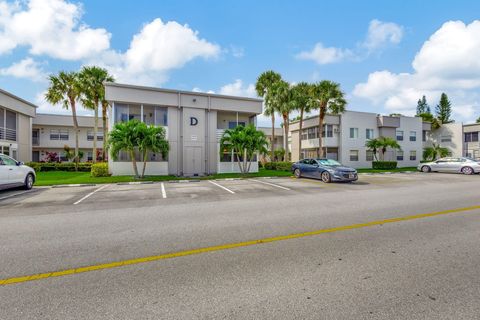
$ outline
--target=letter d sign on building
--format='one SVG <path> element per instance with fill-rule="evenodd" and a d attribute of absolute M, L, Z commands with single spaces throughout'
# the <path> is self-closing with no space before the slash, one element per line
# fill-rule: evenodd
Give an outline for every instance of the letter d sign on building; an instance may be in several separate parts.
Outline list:
<path fill-rule="evenodd" d="M 195 117 L 190 117 L 190 125 L 192 126 L 196 126 L 198 123 L 198 119 Z"/>

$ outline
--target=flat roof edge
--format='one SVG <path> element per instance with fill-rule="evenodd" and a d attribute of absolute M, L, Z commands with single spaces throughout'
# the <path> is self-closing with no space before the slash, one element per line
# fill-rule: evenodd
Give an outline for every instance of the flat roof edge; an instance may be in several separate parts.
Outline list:
<path fill-rule="evenodd" d="M 22 102 L 26 104 L 35 108 L 38 108 L 38 106 L 28 101 L 13 94 L 0 88 L 0 93 L 4 94 L 12 98 Z"/>

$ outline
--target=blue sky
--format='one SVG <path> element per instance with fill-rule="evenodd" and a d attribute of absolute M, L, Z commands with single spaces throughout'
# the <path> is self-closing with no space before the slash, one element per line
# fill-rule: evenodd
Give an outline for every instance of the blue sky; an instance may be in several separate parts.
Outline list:
<path fill-rule="evenodd" d="M 239 95 L 253 95 L 252 85 L 263 70 L 274 69 L 289 82 L 328 80 L 339 81 L 348 98 L 350 110 L 412 114 L 418 99 L 425 93 L 431 105 L 436 104 L 441 91 L 450 95 L 454 108 L 454 117 L 457 121 L 470 122 L 480 116 L 480 62 L 480 24 L 479 20 L 480 1 L 291 1 L 116 1 L 95 1 L 31 0 L 18 3 L 0 0 L 0 87 L 39 105 L 41 112 L 62 112 L 61 108 L 50 106 L 40 98 L 48 85 L 44 76 L 63 70 L 76 70 L 86 64 L 97 64 L 109 69 L 120 82 Z M 260 117 L 260 124 L 269 124 Z"/>

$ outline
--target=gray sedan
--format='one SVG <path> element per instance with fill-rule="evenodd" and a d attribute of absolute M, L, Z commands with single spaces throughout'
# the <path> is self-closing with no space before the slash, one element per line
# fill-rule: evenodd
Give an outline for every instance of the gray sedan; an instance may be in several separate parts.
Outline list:
<path fill-rule="evenodd" d="M 293 164 L 291 169 L 296 178 L 305 177 L 320 179 L 326 183 L 333 181 L 343 181 L 350 182 L 358 180 L 358 176 L 357 171 L 353 168 L 344 166 L 340 163 L 331 159 L 304 159 Z"/>
<path fill-rule="evenodd" d="M 442 172 L 461 173 L 469 175 L 477 173 L 480 173 L 480 161 L 465 157 L 458 157 L 460 158 L 452 157 L 448 157 L 446 158 L 442 158 L 435 161 L 424 163 L 419 164 L 417 168 L 418 170 L 426 173 L 431 171 L 436 172 Z"/>

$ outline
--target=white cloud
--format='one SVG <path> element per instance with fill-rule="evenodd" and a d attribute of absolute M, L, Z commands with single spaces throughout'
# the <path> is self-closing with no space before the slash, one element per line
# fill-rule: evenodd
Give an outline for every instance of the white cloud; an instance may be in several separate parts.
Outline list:
<path fill-rule="evenodd" d="M 123 53 L 115 52 L 111 50 L 104 52 L 101 56 L 88 62 L 101 65 L 110 70 L 115 76 L 119 82 L 157 85 L 165 82 L 168 78 L 168 71 L 182 67 L 187 63 L 197 58 L 202 58 L 206 59 L 218 57 L 221 51 L 219 46 L 199 37 L 198 32 L 193 30 L 187 25 L 182 25 L 174 21 L 164 22 L 158 18 L 144 25 L 141 31 L 134 36 L 127 51 Z"/>
<path fill-rule="evenodd" d="M 366 38 L 363 44 L 370 52 L 384 47 L 389 44 L 398 44 L 402 39 L 404 34 L 403 27 L 395 23 L 391 22 L 383 22 L 375 19 L 370 22 Z"/>
<path fill-rule="evenodd" d="M 39 64 L 31 58 L 29 57 L 18 62 L 14 63 L 9 67 L 0 69 L 0 75 L 5 76 L 12 76 L 18 78 L 24 78 L 39 82 L 46 81 L 47 76 Z"/>
<path fill-rule="evenodd" d="M 311 60 L 321 65 L 323 64 L 327 64 L 339 62 L 348 58 L 353 57 L 353 52 L 347 49 L 344 49 L 332 47 L 324 47 L 322 43 L 317 43 L 311 51 L 304 51 L 299 53 L 296 57 L 303 60 Z"/>
<path fill-rule="evenodd" d="M 45 91 L 37 94 L 34 102 L 38 107 L 36 111 L 38 112 L 36 113 L 58 114 L 70 115 L 72 114 L 70 109 L 64 109 L 62 104 L 52 105 L 45 100 Z M 77 102 L 76 107 L 77 115 L 93 115 L 93 111 L 85 109 L 81 104 L 82 103 Z"/>
<path fill-rule="evenodd" d="M 250 97 L 257 97 L 254 84 L 252 84 L 244 85 L 242 80 L 240 79 L 236 79 L 233 83 L 227 84 L 221 87 L 219 93 L 225 95 L 237 96 Z"/>
<path fill-rule="evenodd" d="M 103 28 L 93 29 L 80 21 L 83 11 L 81 6 L 73 3 L 69 3 L 62 0 L 29 0 L 31 1 L 9 3 L 4 1 L 0 1 L 0 54 L 4 54 L 18 47 L 27 46 L 31 55 L 47 55 L 54 58 L 69 60 L 78 60 L 90 57 L 100 53 L 108 49 L 110 45 L 110 34 Z"/>
<path fill-rule="evenodd" d="M 367 99 L 378 105 L 383 104 L 388 111 L 395 112 L 401 112 L 407 114 L 414 114 L 417 100 L 425 94 L 432 107 L 437 103 L 441 92 L 446 92 L 451 99 L 454 113 L 459 121 L 473 121 L 474 114 L 480 114 L 478 107 L 480 83 L 480 62 L 478 58 L 480 54 L 480 21 L 475 21 L 467 25 L 460 21 L 450 21 L 443 24 L 424 44 L 413 60 L 412 65 L 414 71 L 410 73 L 393 73 L 387 70 L 374 72 L 369 75 L 367 81 L 356 85 L 353 92 L 355 96 Z"/>
<path fill-rule="evenodd" d="M 244 48 L 243 47 L 239 47 L 232 45 L 230 45 L 230 50 L 229 50 L 233 56 L 233 57 L 238 58 L 242 58 L 244 56 L 245 52 Z"/>

